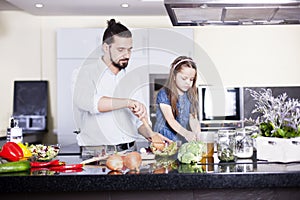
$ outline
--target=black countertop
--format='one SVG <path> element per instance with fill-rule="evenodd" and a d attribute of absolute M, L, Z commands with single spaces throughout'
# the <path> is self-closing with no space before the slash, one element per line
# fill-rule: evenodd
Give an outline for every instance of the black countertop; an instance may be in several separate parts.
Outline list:
<path fill-rule="evenodd" d="M 127 170 L 122 171 L 121 175 L 115 175 L 103 165 L 86 165 L 81 172 L 50 173 L 46 171 L 36 172 L 25 172 L 14 174 L 1 174 L 0 179 L 0 192 L 4 193 L 27 192 L 79 192 L 83 191 L 87 192 L 98 191 L 115 191 L 152 190 L 156 191 L 175 190 L 220 189 L 271 188 L 300 188 L 300 163 L 271 163 L 264 161 L 258 161 L 254 158 L 250 159 L 240 160 L 230 163 L 220 163 L 215 155 L 214 158 L 204 160 L 201 164 L 196 165 L 197 168 L 191 168 L 191 166 L 179 164 L 175 157 L 168 160 L 161 159 L 144 162 L 139 172 L 131 172 Z M 58 158 L 68 164 L 78 163 L 82 161 L 79 155 L 59 155 Z"/>

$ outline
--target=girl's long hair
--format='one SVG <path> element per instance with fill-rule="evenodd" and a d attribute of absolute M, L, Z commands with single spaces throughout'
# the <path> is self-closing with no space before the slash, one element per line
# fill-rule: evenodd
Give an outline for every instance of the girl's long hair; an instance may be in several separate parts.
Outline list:
<path fill-rule="evenodd" d="M 187 92 L 188 98 L 190 100 L 191 104 L 191 108 L 190 113 L 195 117 L 199 116 L 198 115 L 199 104 L 198 101 L 198 96 L 196 84 L 197 76 L 197 67 L 195 63 L 190 57 L 184 56 L 180 56 L 175 59 L 171 65 L 169 76 L 169 77 L 164 87 L 166 91 L 168 97 L 170 101 L 172 110 L 175 119 L 178 115 L 177 103 L 178 99 L 178 94 L 175 81 L 176 74 L 181 71 L 183 67 L 189 67 L 195 69 L 196 72 L 192 86 Z"/>

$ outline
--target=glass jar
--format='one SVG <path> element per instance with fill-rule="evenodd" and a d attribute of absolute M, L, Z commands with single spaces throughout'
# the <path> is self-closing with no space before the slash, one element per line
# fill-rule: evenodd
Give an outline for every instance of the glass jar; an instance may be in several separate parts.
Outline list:
<path fill-rule="evenodd" d="M 234 161 L 235 157 L 235 135 L 236 131 L 234 130 L 223 130 L 223 129 L 218 131 L 217 150 L 218 157 L 220 161 L 226 161 L 224 162 Z"/>
<path fill-rule="evenodd" d="M 241 158 L 251 158 L 253 154 L 253 140 L 251 136 L 252 135 L 252 131 L 244 128 L 240 129 L 239 128 L 236 132 L 236 138 L 235 136 L 236 141 L 236 145 L 235 152 L 236 157 Z"/>
<path fill-rule="evenodd" d="M 259 133 L 259 127 L 257 126 L 245 126 L 245 130 L 250 131 L 251 133 L 252 140 L 253 144 L 253 150 L 255 153 L 256 149 L 256 140 L 252 138 L 254 137 L 252 136 L 257 136 Z"/>

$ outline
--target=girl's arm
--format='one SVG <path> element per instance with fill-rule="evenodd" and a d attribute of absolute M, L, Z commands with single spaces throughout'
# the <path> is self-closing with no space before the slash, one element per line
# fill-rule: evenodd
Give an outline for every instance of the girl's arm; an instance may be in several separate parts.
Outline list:
<path fill-rule="evenodd" d="M 170 105 L 160 103 L 159 105 L 164 116 L 167 122 L 172 128 L 173 130 L 187 139 L 187 141 L 192 141 L 196 140 L 196 134 L 192 133 L 194 132 L 189 131 L 180 125 L 176 120 L 173 115 L 172 110 Z"/>
<path fill-rule="evenodd" d="M 195 116 L 191 114 L 190 115 L 189 125 L 190 125 L 192 131 L 195 133 L 200 133 L 201 131 L 200 122 L 197 117 L 198 116 Z"/>

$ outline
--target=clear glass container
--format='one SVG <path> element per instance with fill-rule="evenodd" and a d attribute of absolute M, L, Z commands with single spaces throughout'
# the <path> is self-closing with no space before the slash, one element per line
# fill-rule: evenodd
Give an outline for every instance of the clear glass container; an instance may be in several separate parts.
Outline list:
<path fill-rule="evenodd" d="M 239 128 L 236 132 L 236 138 L 235 136 L 236 142 L 235 154 L 237 158 L 251 158 L 253 154 L 253 144 L 252 131 L 244 128 L 240 129 Z"/>
<path fill-rule="evenodd" d="M 257 136 L 259 133 L 259 127 L 254 125 L 252 126 L 245 126 L 245 130 L 250 131 L 251 133 L 251 135 L 253 139 L 252 138 L 253 144 L 253 150 L 255 153 L 256 149 L 256 141 L 253 137 L 253 136 Z"/>
<path fill-rule="evenodd" d="M 218 159 L 225 162 L 234 161 L 235 159 L 235 137 L 236 131 L 234 130 L 219 130 L 218 133 L 217 145 L 217 149 Z"/>
<path fill-rule="evenodd" d="M 203 151 L 203 157 L 213 157 L 214 151 L 215 136 L 215 132 L 209 131 L 204 131 L 200 133 L 199 136 L 200 142 L 201 140 L 204 144 L 206 148 Z"/>

